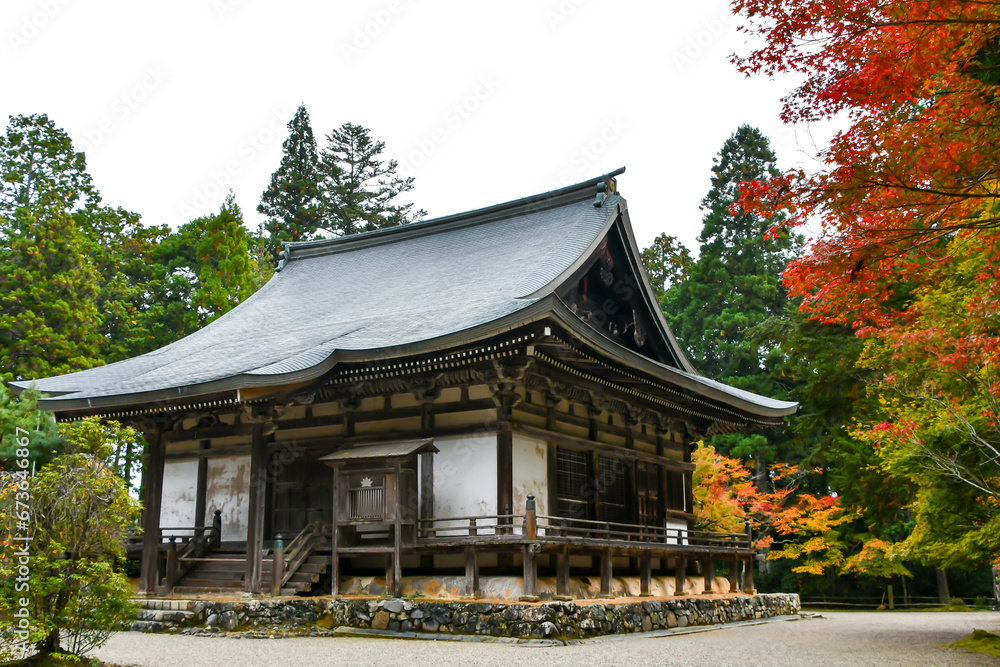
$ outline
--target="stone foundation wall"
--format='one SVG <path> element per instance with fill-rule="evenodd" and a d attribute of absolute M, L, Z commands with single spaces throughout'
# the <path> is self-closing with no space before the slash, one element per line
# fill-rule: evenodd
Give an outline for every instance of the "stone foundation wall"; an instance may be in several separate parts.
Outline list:
<path fill-rule="evenodd" d="M 798 594 L 763 594 L 717 598 L 688 598 L 583 604 L 558 601 L 539 604 L 515 604 L 488 602 L 442 602 L 401 599 L 344 599 L 310 598 L 217 602 L 202 600 L 140 600 L 142 608 L 133 630 L 195 634 L 213 634 L 228 631 L 244 631 L 256 636 L 282 636 L 288 634 L 328 635 L 334 628 L 343 627 L 393 631 L 525 638 L 572 639 L 760 619 L 797 613 L 800 608 Z"/>

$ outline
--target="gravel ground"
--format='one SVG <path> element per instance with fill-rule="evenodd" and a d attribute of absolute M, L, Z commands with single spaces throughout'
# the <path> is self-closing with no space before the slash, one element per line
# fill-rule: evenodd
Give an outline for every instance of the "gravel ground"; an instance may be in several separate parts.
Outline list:
<path fill-rule="evenodd" d="M 789 621 L 779 620 L 760 625 L 724 627 L 700 633 L 657 637 L 608 638 L 569 646 L 544 647 L 477 642 L 432 641 L 346 637 L 280 639 L 270 640 L 142 634 L 133 632 L 116 634 L 95 655 L 105 661 L 125 665 L 207 667 L 293 665 L 301 666 L 328 665 L 501 665 L 523 664 L 570 665 L 730 665 L 775 667 L 789 665 L 999 665 L 997 658 L 941 646 L 968 636 L 975 628 L 1000 631 L 1000 612 L 884 612 L 874 613 L 822 612 L 823 618 Z"/>

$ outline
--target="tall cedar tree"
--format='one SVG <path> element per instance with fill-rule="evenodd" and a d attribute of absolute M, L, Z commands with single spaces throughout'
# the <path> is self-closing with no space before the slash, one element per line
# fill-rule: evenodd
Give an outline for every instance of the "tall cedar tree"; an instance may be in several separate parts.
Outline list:
<path fill-rule="evenodd" d="M 702 373 L 733 386 L 763 395 L 784 398 L 789 390 L 773 370 L 783 357 L 780 347 L 772 342 L 751 340 L 751 330 L 769 318 L 783 314 L 787 297 L 780 281 L 781 273 L 799 241 L 789 234 L 770 235 L 771 222 L 759 214 L 730 210 L 739 197 L 741 183 L 777 173 L 775 156 L 766 137 L 754 128 L 743 125 L 725 142 L 713 166 L 712 187 L 701 203 L 706 212 L 700 237 L 700 253 L 687 278 L 668 289 L 660 303 L 674 332 Z M 754 457 L 756 481 L 762 489 L 766 479 L 766 463 L 775 459 L 778 443 L 788 441 L 786 434 L 754 434 L 717 435 L 712 442 L 722 453 L 743 458 Z"/>
<path fill-rule="evenodd" d="M 272 174 L 270 184 L 261 197 L 261 201 L 257 208 L 258 212 L 268 217 L 262 228 L 268 233 L 266 247 L 274 258 L 280 250 L 281 243 L 287 241 L 300 241 L 312 239 L 321 223 L 322 216 L 319 155 L 309 116 L 304 104 L 300 106 L 288 124 L 289 135 L 283 144 L 283 155 L 278 169 Z"/>
<path fill-rule="evenodd" d="M 99 277 L 85 255 L 85 236 L 73 214 L 98 199 L 86 172 L 84 154 L 73 151 L 69 136 L 44 115 L 12 116 L 5 135 L 0 140 L 0 245 L 0 374 L 3 380 L 32 378 L 91 367 L 100 363 L 101 321 L 95 302 L 100 289 Z"/>
<path fill-rule="evenodd" d="M 412 211 L 413 204 L 397 204 L 393 201 L 401 194 L 413 189 L 413 177 L 403 179 L 396 174 L 398 164 L 395 160 L 383 161 L 379 159 L 385 147 L 384 143 L 371 140 L 369 129 L 349 122 L 327 135 L 327 147 L 321 153 L 320 164 L 324 205 L 322 228 L 333 235 L 342 236 L 405 224 L 425 216 L 425 210 Z"/>

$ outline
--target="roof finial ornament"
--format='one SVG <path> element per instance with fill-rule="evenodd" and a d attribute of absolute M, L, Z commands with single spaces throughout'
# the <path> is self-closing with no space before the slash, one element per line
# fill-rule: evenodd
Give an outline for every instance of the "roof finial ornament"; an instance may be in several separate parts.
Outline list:
<path fill-rule="evenodd" d="M 608 196 L 615 193 L 617 188 L 616 178 L 608 176 L 597 184 L 597 193 L 593 205 L 597 208 L 601 207 Z"/>
<path fill-rule="evenodd" d="M 275 271 L 279 272 L 283 269 L 287 262 L 289 258 L 289 248 L 286 241 L 285 243 L 284 241 L 282 250 L 279 252 L 278 257 L 279 261 Z"/>

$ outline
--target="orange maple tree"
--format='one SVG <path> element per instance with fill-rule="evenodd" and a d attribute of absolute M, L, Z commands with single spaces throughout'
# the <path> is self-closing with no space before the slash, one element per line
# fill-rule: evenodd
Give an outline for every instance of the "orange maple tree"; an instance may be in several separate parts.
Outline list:
<path fill-rule="evenodd" d="M 835 497 L 828 495 L 819 497 L 800 492 L 800 485 L 807 473 L 794 466 L 779 464 L 772 468 L 770 482 L 778 487 L 771 491 L 760 491 L 751 479 L 750 473 L 741 461 L 721 455 L 712 446 L 703 444 L 695 452 L 694 491 L 696 526 L 703 529 L 733 532 L 743 531 L 746 520 L 750 522 L 755 536 L 755 548 L 766 551 L 769 559 L 789 559 L 796 562 L 793 571 L 805 574 L 822 574 L 828 569 L 842 566 L 847 560 L 848 546 L 836 528 L 854 518 L 852 513 L 845 510 Z"/>

